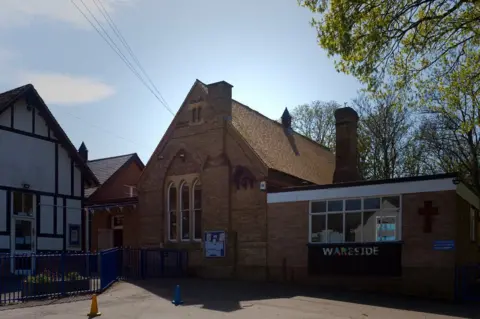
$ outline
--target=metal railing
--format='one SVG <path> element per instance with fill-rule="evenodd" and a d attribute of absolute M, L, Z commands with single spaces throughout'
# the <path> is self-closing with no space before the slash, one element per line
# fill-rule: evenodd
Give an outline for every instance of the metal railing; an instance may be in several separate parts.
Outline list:
<path fill-rule="evenodd" d="M 145 279 L 159 277 L 172 277 L 183 276 L 187 274 L 188 255 L 186 251 L 159 249 L 145 249 L 114 248 L 95 253 L 69 253 L 65 252 L 57 253 L 14 255 L 6 254 L 0 255 L 0 305 L 29 301 L 33 299 L 56 298 L 79 294 L 85 294 L 100 293 L 120 279 Z"/>

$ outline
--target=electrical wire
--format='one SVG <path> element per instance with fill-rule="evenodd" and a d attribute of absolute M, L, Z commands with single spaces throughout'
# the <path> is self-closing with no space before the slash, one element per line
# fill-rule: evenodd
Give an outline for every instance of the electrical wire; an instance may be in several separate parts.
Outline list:
<path fill-rule="evenodd" d="M 134 52 L 112 18 L 100 0 L 92 0 L 105 19 L 115 34 L 121 42 L 132 58 L 140 70 L 153 88 L 165 104 L 168 106 L 167 101 L 163 97 L 161 93 L 153 82 L 150 77 L 145 70 Z"/>
<path fill-rule="evenodd" d="M 132 72 L 144 85 L 155 97 L 170 114 L 174 116 L 174 112 L 170 108 L 164 101 L 163 97 L 161 97 L 149 86 L 138 72 L 134 67 L 128 60 L 118 47 L 100 22 L 86 5 L 83 0 L 79 0 L 83 5 L 92 18 L 95 20 L 102 31 L 90 20 L 81 8 L 73 1 L 75 0 L 70 0 L 74 6 L 82 15 L 102 38 L 127 66 Z"/>

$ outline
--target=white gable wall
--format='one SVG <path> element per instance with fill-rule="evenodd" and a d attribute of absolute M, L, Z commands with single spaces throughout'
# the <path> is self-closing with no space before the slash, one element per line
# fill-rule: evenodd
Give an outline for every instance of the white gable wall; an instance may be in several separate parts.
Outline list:
<path fill-rule="evenodd" d="M 58 153 L 58 190 L 60 194 L 67 195 L 71 195 L 71 160 L 67 152 L 63 147 L 59 146 Z"/>
<path fill-rule="evenodd" d="M 75 164 L 72 168 L 72 160 L 67 151 L 58 141 L 40 113 L 32 107 L 27 109 L 26 100 L 19 100 L 11 107 L 0 114 L 0 249 L 9 249 L 11 228 L 9 221 L 11 216 L 11 207 L 7 207 L 7 197 L 11 197 L 13 191 L 23 191 L 25 183 L 29 185 L 28 192 L 34 192 L 38 200 L 37 213 L 35 217 L 37 243 L 36 250 L 81 250 L 81 246 L 69 246 L 69 224 L 78 225 L 81 231 L 82 203 L 81 196 L 83 187 L 81 171 Z"/>
<path fill-rule="evenodd" d="M 30 136 L 23 135 L 8 131 L 1 131 L 0 138 L 0 150 L 2 150 L 2 156 L 0 156 L 0 186 L 5 186 L 19 188 L 23 188 L 22 184 L 29 184 L 31 190 L 55 193 L 55 143 Z"/>
<path fill-rule="evenodd" d="M 11 108 L 9 108 L 0 113 L 0 126 L 5 126 L 10 127 L 11 123 Z"/>
<path fill-rule="evenodd" d="M 14 128 L 26 132 L 33 133 L 33 121 L 32 117 L 34 116 L 34 111 L 31 105 L 28 110 L 26 100 L 22 99 L 18 101 L 13 105 L 14 119 Z"/>
<path fill-rule="evenodd" d="M 45 121 L 38 111 L 35 112 L 34 129 L 34 133 L 44 137 L 48 137 L 49 135 L 49 129 Z"/>

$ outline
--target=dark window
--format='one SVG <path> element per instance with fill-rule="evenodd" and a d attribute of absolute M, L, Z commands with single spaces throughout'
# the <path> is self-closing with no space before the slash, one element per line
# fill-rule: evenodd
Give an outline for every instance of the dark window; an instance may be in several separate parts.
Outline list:
<path fill-rule="evenodd" d="M 190 197 L 189 188 L 188 186 L 185 182 L 181 187 L 181 207 L 180 211 L 181 225 L 181 239 L 184 240 L 189 240 L 190 238 L 190 211 L 189 207 L 190 203 Z"/>
<path fill-rule="evenodd" d="M 202 236 L 202 229 L 201 225 L 202 221 L 202 196 L 201 185 L 200 181 L 197 180 L 194 185 L 193 190 L 193 205 L 194 213 L 193 217 L 194 221 L 194 230 L 193 234 L 194 234 L 193 238 L 196 240 L 201 240 Z"/>
<path fill-rule="evenodd" d="M 174 185 L 170 185 L 168 192 L 168 201 L 169 223 L 169 240 L 176 240 L 177 238 L 177 223 L 176 219 L 177 215 L 176 216 L 177 208 L 177 194 L 176 189 Z"/>
<path fill-rule="evenodd" d="M 197 118 L 197 110 L 198 109 L 194 108 L 192 110 L 192 122 L 196 122 Z"/>
<path fill-rule="evenodd" d="M 198 107 L 197 114 L 197 120 L 200 121 L 201 119 L 201 114 L 202 108 L 200 107 Z"/>

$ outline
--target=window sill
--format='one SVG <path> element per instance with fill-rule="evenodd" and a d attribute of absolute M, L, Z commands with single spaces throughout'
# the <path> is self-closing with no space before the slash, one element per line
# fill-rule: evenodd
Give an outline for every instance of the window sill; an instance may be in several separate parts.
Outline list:
<path fill-rule="evenodd" d="M 350 247 L 359 247 L 377 245 L 401 245 L 405 242 L 401 241 L 391 241 L 385 242 L 387 241 L 379 242 L 372 242 L 352 243 L 307 243 L 307 247 L 333 247 L 337 246 Z"/>

